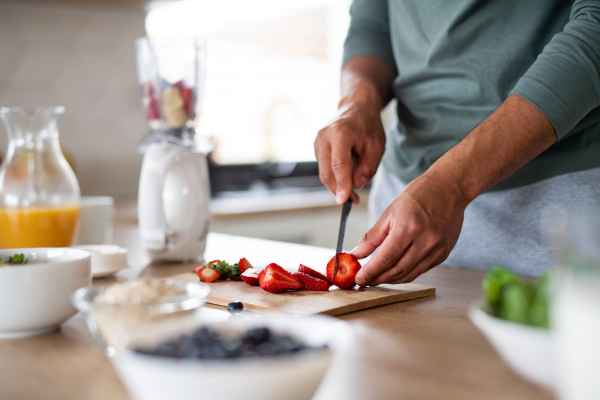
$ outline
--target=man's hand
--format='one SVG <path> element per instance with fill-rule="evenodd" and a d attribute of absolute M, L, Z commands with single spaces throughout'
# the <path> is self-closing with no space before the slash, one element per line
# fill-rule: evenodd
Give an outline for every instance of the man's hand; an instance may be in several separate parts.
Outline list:
<path fill-rule="evenodd" d="M 342 72 L 342 94 L 337 117 L 318 133 L 314 146 L 319 168 L 320 179 L 329 190 L 336 195 L 336 202 L 341 205 L 349 198 L 354 188 L 361 189 L 372 179 L 382 158 L 385 147 L 385 135 L 380 116 L 381 109 L 391 100 L 392 86 L 395 73 L 389 65 L 383 61 L 372 57 L 358 57 L 348 62 Z M 352 153 L 356 154 L 357 158 L 354 173 L 352 171 Z M 353 202 L 358 202 L 358 197 L 354 197 Z"/>
<path fill-rule="evenodd" d="M 318 133 L 314 145 L 319 167 L 319 173 L 321 181 L 332 193 L 336 194 L 336 200 L 338 204 L 343 204 L 349 197 L 353 189 L 362 189 L 374 176 L 383 155 L 385 147 L 385 133 L 378 110 L 371 110 L 367 107 L 347 106 L 342 106 L 337 117 Z M 353 174 L 351 168 L 352 151 L 358 156 Z M 357 197 L 352 202 L 358 202 Z"/>
<path fill-rule="evenodd" d="M 500 107 L 464 139 L 433 164 L 426 173 L 408 185 L 385 211 L 372 229 L 368 231 L 352 254 L 363 259 L 380 246 L 379 250 L 357 275 L 356 281 L 361 286 L 385 283 L 399 283 L 410 282 L 423 273 L 444 261 L 458 240 L 466 207 L 477 196 L 509 175 L 556 142 L 556 134 L 550 121 L 533 105 L 517 95 L 510 95 Z"/>
<path fill-rule="evenodd" d="M 420 177 L 408 185 L 383 213 L 375 225 L 365 235 L 352 254 L 359 258 L 364 258 L 380 246 L 379 250 L 367 264 L 359 272 L 356 278 L 357 284 L 374 286 L 384 283 L 399 283 L 410 282 L 423 273 L 444 261 L 456 243 L 462 227 L 464 211 L 468 202 L 457 196 L 453 190 L 445 188 L 443 184 L 432 184 L 428 177 Z"/>

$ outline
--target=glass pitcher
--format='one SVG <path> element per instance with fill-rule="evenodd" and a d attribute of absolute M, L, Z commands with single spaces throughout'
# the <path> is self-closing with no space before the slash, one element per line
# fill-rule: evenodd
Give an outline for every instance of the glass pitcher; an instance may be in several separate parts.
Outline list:
<path fill-rule="evenodd" d="M 36 247 L 62 247 L 71 245 L 78 230 L 80 204 L 80 192 L 78 183 L 74 173 L 64 157 L 60 147 L 58 133 L 58 120 L 64 112 L 64 107 L 39 107 L 31 111 L 20 108 L 0 108 L 0 116 L 5 124 L 9 140 L 6 158 L 0 168 L 0 248 Z"/>

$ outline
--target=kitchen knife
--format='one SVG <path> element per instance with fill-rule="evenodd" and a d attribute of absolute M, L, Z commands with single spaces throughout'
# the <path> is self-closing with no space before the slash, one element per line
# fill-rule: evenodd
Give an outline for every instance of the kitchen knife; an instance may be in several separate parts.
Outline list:
<path fill-rule="evenodd" d="M 339 255 L 342 251 L 345 234 L 346 226 L 348 217 L 352 207 L 352 198 L 355 192 L 353 191 L 347 201 L 343 205 L 340 224 L 338 235 L 335 258 L 333 270 L 332 275 L 332 280 L 336 277 L 339 267 Z M 352 151 L 351 166 L 352 175 L 353 175 L 357 162 L 357 154 Z"/>
<path fill-rule="evenodd" d="M 339 267 L 339 255 L 342 251 L 345 234 L 346 227 L 348 216 L 351 210 L 352 206 L 351 196 L 343 205 L 340 224 L 337 242 L 335 259 L 334 264 L 332 275 L 332 280 L 336 277 Z"/>

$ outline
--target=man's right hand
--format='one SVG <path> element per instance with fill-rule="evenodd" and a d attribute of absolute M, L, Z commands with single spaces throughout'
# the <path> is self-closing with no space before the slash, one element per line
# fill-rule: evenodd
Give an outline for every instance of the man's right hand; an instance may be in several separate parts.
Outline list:
<path fill-rule="evenodd" d="M 320 178 L 323 183 L 336 197 L 336 202 L 342 205 L 350 196 L 353 189 L 361 189 L 372 179 L 382 158 L 385 147 L 385 134 L 379 113 L 391 98 L 393 80 L 396 74 L 388 64 L 381 60 L 370 57 L 359 57 L 348 61 L 342 72 L 342 95 L 337 116 L 324 128 L 320 130 L 314 143 L 315 153 L 318 161 Z M 357 156 L 354 172 L 352 174 L 352 155 L 353 151 Z M 357 196 L 352 202 L 358 202 Z"/>

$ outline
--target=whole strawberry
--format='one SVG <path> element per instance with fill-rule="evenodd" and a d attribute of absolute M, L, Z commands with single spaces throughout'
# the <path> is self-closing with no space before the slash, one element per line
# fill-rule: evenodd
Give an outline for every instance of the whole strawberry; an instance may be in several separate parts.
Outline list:
<path fill-rule="evenodd" d="M 327 267 L 327 276 L 332 283 L 342 289 L 348 289 L 352 288 L 356 285 L 355 278 L 361 266 L 357 259 L 353 255 L 346 253 L 340 253 L 336 256 L 339 258 L 339 268 L 335 278 L 333 278 L 333 269 L 336 255 L 328 262 Z"/>

